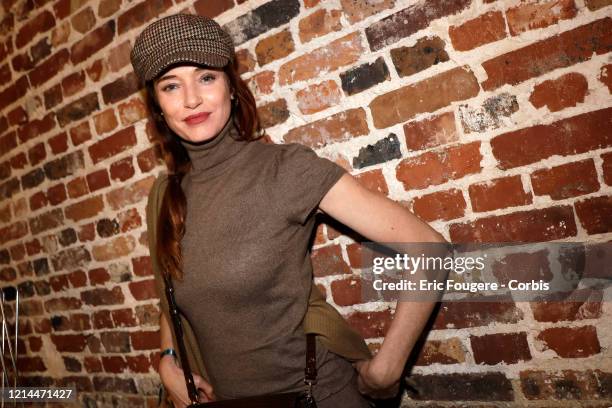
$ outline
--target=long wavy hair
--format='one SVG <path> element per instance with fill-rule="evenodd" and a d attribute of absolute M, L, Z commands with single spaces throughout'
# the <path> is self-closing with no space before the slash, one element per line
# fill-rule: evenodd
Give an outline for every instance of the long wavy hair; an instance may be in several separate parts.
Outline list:
<path fill-rule="evenodd" d="M 163 159 L 168 169 L 168 183 L 163 196 L 158 217 L 156 236 L 157 240 L 157 260 L 163 272 L 172 278 L 183 280 L 183 260 L 181 251 L 180 242 L 185 232 L 186 198 L 181 186 L 182 179 L 192 166 L 186 150 L 180 142 L 180 138 L 166 123 L 156 96 L 154 86 L 155 79 L 145 83 L 147 105 L 157 131 L 153 140 L 159 142 Z M 255 99 L 247 85 L 240 77 L 236 63 L 230 61 L 223 69 L 229 80 L 230 88 L 234 90 L 235 94 L 230 115 L 234 122 L 239 134 L 239 140 L 253 141 L 262 138 L 263 132 L 257 114 Z"/>

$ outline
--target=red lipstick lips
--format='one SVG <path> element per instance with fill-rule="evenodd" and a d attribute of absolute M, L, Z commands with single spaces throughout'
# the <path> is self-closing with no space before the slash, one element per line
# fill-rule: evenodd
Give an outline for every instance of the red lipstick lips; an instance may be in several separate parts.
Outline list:
<path fill-rule="evenodd" d="M 195 125 L 203 122 L 209 118 L 210 113 L 200 113 L 198 114 L 190 115 L 184 119 L 185 122 L 190 125 Z"/>

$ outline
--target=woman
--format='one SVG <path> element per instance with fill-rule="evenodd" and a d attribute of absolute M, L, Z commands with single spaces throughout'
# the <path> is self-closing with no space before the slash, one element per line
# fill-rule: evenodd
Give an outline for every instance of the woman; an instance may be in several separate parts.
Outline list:
<path fill-rule="evenodd" d="M 444 242 L 441 236 L 397 203 L 362 187 L 344 169 L 298 144 L 273 145 L 254 141 L 262 134 L 257 118 L 254 98 L 237 73 L 232 39 L 213 20 L 200 16 L 180 14 L 160 19 L 148 26 L 137 38 L 131 56 L 134 69 L 147 91 L 149 107 L 157 124 L 169 175 L 167 187 L 160 206 L 156 259 L 174 279 L 178 306 L 192 324 L 203 357 L 209 382 L 196 374 L 195 381 L 201 392 L 201 402 L 299 390 L 303 389 L 305 337 L 302 325 L 312 287 L 312 273 L 308 245 L 314 226 L 313 212 L 322 211 L 371 240 L 382 242 Z M 317 342 L 318 381 L 313 390 L 318 407 L 368 407 L 362 394 L 386 398 L 396 393 L 405 362 L 432 309 L 433 303 L 399 303 L 382 347 L 374 358 L 351 363 Z M 176 407 L 189 404 L 183 374 L 171 355 L 162 354 L 158 372 Z M 162 351 L 174 347 L 168 318 L 163 313 L 160 319 Z"/>

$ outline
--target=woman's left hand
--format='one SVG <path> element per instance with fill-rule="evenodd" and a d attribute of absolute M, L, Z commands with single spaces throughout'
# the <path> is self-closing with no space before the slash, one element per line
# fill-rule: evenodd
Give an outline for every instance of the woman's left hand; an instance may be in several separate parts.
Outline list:
<path fill-rule="evenodd" d="M 375 356 L 373 359 L 356 361 L 353 365 L 359 373 L 358 380 L 358 389 L 361 393 L 376 399 L 386 399 L 396 397 L 399 391 L 400 378 L 395 378 L 383 364 L 380 364 Z"/>

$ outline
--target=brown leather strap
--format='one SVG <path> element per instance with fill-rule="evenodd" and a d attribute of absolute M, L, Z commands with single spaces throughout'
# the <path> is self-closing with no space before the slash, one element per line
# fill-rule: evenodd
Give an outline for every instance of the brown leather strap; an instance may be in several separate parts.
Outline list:
<path fill-rule="evenodd" d="M 314 333 L 308 333 L 307 336 L 306 364 L 305 371 L 305 383 L 311 385 L 316 383 L 317 374 L 316 361 L 316 338 Z"/>

